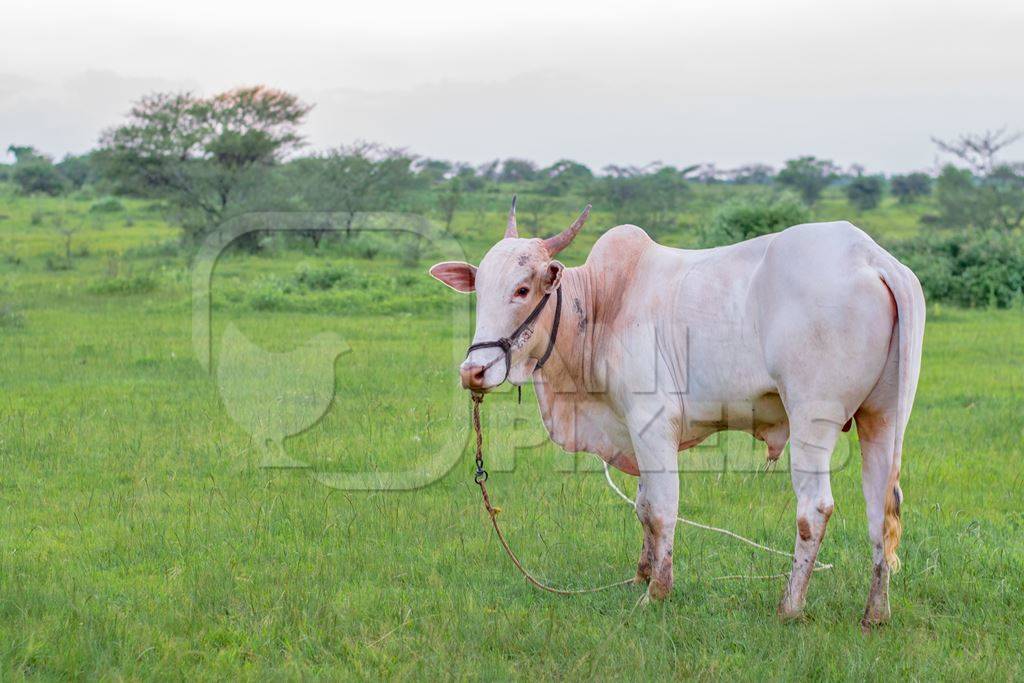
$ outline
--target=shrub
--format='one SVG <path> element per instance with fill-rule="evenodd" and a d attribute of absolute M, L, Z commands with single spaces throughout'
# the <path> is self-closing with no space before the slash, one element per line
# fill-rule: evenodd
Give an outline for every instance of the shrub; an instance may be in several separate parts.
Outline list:
<path fill-rule="evenodd" d="M 940 210 L 943 224 L 953 228 L 975 227 L 983 230 L 990 229 L 1015 230 L 1024 225 L 1024 164 L 1004 164 L 996 167 L 983 176 L 976 176 L 967 170 L 948 165 L 941 172 L 935 184 L 936 202 Z"/>
<path fill-rule="evenodd" d="M 993 230 L 979 232 L 944 234 L 928 234 L 893 244 L 891 250 L 918 275 L 927 299 L 974 307 L 983 306 L 1008 307 L 1020 300 L 1024 291 L 1024 241 L 1018 235 Z"/>
<path fill-rule="evenodd" d="M 394 235 L 386 232 L 364 231 L 352 237 L 344 239 L 338 247 L 339 253 L 373 261 L 376 256 L 393 257 L 400 257 L 402 253 L 400 242 Z"/>
<path fill-rule="evenodd" d="M 736 243 L 754 237 L 779 231 L 790 226 L 807 222 L 811 219 L 808 209 L 795 195 L 785 193 L 777 196 L 767 195 L 756 195 L 752 197 L 733 199 L 724 204 L 713 213 L 710 223 L 703 231 L 702 242 L 707 246 L 713 246 Z"/>
<path fill-rule="evenodd" d="M 18 163 L 15 167 L 13 174 L 13 179 L 23 194 L 31 194 L 40 193 L 54 196 L 59 195 L 67 190 L 68 184 L 66 180 L 54 166 L 48 160 L 41 158 L 34 158 L 28 161 Z"/>
<path fill-rule="evenodd" d="M 403 240 L 402 254 L 400 262 L 403 267 L 412 269 L 418 267 L 423 251 L 423 240 L 417 237 L 409 237 Z"/>
<path fill-rule="evenodd" d="M 2 306 L 0 309 L 0 329 L 15 329 L 23 327 L 24 323 L 24 317 L 17 311 L 7 306 Z"/>
<path fill-rule="evenodd" d="M 290 307 L 290 296 L 292 289 L 290 283 L 273 276 L 261 278 L 248 293 L 248 298 L 250 305 L 254 310 L 265 311 L 283 310 Z"/>
<path fill-rule="evenodd" d="M 148 244 L 130 248 L 123 253 L 126 258 L 143 258 L 172 257 L 180 254 L 182 246 L 180 240 L 170 240 L 162 242 Z"/>
<path fill-rule="evenodd" d="M 124 206 L 121 201 L 114 197 L 105 197 L 93 203 L 89 209 L 90 213 L 118 213 L 124 211 Z"/>
<path fill-rule="evenodd" d="M 337 285 L 350 285 L 356 282 L 357 276 L 353 269 L 345 265 L 332 265 L 318 267 L 311 267 L 305 266 L 299 269 L 295 277 L 295 281 L 298 286 L 310 290 L 327 290 L 333 288 Z"/>
<path fill-rule="evenodd" d="M 63 256 L 59 256 L 55 254 L 46 254 L 44 262 L 44 266 L 46 270 L 54 272 L 67 271 L 73 269 L 73 264 L 68 259 Z"/>
<path fill-rule="evenodd" d="M 155 290 L 158 284 L 154 276 L 150 274 L 139 274 L 122 277 L 108 277 L 93 283 L 88 289 L 91 293 L 105 295 L 128 295 L 149 293 Z"/>
<path fill-rule="evenodd" d="M 85 186 L 75 190 L 68 195 L 70 199 L 76 202 L 90 202 L 96 199 L 98 195 L 92 186 Z"/>

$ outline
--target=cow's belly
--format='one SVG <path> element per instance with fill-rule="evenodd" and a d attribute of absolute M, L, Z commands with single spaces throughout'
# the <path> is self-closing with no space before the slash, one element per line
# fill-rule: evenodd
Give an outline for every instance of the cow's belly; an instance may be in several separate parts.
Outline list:
<path fill-rule="evenodd" d="M 684 402 L 685 425 L 680 438 L 679 450 L 684 450 L 697 445 L 714 433 L 724 431 L 739 431 L 747 433 L 766 443 L 770 460 L 777 459 L 787 443 L 789 436 L 789 426 L 787 413 L 778 393 L 771 389 L 756 394 L 740 397 L 733 395 L 727 399 L 711 400 L 691 400 Z"/>

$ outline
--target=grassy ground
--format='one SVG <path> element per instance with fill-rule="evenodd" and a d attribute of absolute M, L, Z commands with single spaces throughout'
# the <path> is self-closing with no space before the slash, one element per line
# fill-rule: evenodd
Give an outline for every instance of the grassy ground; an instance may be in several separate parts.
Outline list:
<path fill-rule="evenodd" d="M 160 245 L 174 233 L 157 218 L 109 217 L 77 234 L 71 270 L 59 270 L 63 238 L 47 221 L 31 226 L 31 213 L 62 210 L 47 201 L 6 199 L 0 233 L 0 355 L 0 655 L 5 677 L 135 678 L 353 676 L 504 678 L 769 677 L 1011 679 L 1024 674 L 1018 645 L 1024 630 L 1024 515 L 1022 511 L 1024 318 L 1019 311 L 930 310 L 922 381 L 904 455 L 904 570 L 892 581 L 893 624 L 865 638 L 857 625 L 869 584 L 869 560 L 855 438 L 842 443 L 834 459 L 836 508 L 821 555 L 837 567 L 812 579 L 806 623 L 781 625 L 773 614 L 783 581 L 715 581 L 720 574 L 784 572 L 787 563 L 702 531 L 680 529 L 676 552 L 677 589 L 669 601 L 633 611 L 639 588 L 568 599 L 536 592 L 515 574 L 492 536 L 473 484 L 468 449 L 468 401 L 456 390 L 453 358 L 465 340 L 464 301 L 421 279 L 423 271 L 384 257 L 371 261 L 282 250 L 269 257 L 229 256 L 214 274 L 213 375 L 204 372 L 194 354 L 189 274 L 183 259 Z M 631 510 L 610 492 L 587 456 L 567 456 L 546 442 L 530 391 L 518 407 L 507 393 L 484 404 L 493 491 L 511 541 L 531 568 L 559 585 L 584 586 L 625 578 L 634 570 L 641 535 Z M 225 361 L 223 340 L 231 325 L 271 353 L 302 349 L 324 331 L 345 342 L 335 367 L 335 399 L 321 423 L 284 443 L 289 455 L 314 469 L 261 469 L 266 452 L 229 414 L 217 370 Z M 764 447 L 738 435 L 681 456 L 691 471 L 682 477 L 682 514 L 788 550 L 793 536 L 793 497 L 785 468 L 758 474 Z M 345 491 L 328 486 L 350 472 L 413 472 L 425 462 L 439 462 L 443 477 L 428 486 L 401 492 Z M 310 273 L 340 278 L 347 285 L 316 289 Z M 127 214 L 146 216 L 145 205 L 128 203 Z M 469 240 L 472 257 L 484 246 Z M 351 295 L 369 277 L 373 286 Z"/>

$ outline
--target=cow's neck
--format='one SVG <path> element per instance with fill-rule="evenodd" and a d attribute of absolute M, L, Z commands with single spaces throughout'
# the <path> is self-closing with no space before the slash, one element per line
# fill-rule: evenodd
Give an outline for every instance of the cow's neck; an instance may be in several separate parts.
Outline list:
<path fill-rule="evenodd" d="M 595 296 L 600 293 L 594 291 L 593 281 L 586 266 L 564 269 L 560 286 L 562 291 L 562 308 L 556 342 L 550 357 L 541 371 L 534 376 L 557 393 L 576 393 L 584 391 L 591 381 L 589 362 L 593 357 L 594 331 L 599 325 L 595 315 Z M 545 308 L 537 327 L 551 331 L 554 320 L 556 306 L 550 304 Z M 543 354 L 547 346 L 547 336 L 542 336 L 532 355 L 537 359 Z"/>
<path fill-rule="evenodd" d="M 562 312 L 555 347 L 543 369 L 533 375 L 541 416 L 552 440 L 569 452 L 585 451 L 597 454 L 620 469 L 635 473 L 635 466 L 629 466 L 628 448 L 609 431 L 616 420 L 614 412 L 606 402 L 605 378 L 597 375 L 603 364 L 597 360 L 607 356 L 605 336 L 620 305 L 620 293 L 603 290 L 609 287 L 586 266 L 564 270 L 562 278 Z M 549 331 L 554 318 L 554 306 L 548 306 L 539 324 Z M 547 336 L 541 334 L 532 354 L 539 359 L 547 345 Z"/>
<path fill-rule="evenodd" d="M 539 375 L 548 383 L 557 382 L 559 386 L 581 373 L 573 360 L 578 358 L 585 346 L 586 330 L 581 328 L 580 321 L 584 318 L 590 319 L 588 312 L 591 295 L 584 267 L 563 269 L 561 283 L 562 307 L 555 344 L 543 369 L 534 375 L 537 381 Z M 530 350 L 530 357 L 537 359 L 544 355 L 555 320 L 556 300 L 553 295 L 538 319 L 536 329 L 545 333 L 537 335 L 537 341 Z"/>

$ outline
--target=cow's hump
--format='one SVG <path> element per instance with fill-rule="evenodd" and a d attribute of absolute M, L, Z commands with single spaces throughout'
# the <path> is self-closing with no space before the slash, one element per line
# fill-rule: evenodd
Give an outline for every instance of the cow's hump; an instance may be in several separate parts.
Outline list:
<path fill-rule="evenodd" d="M 633 264 L 651 246 L 656 244 L 645 231 L 638 226 L 627 224 L 614 227 L 605 232 L 595 243 L 587 260 L 587 266 L 606 268 L 614 265 L 619 266 Z"/>

